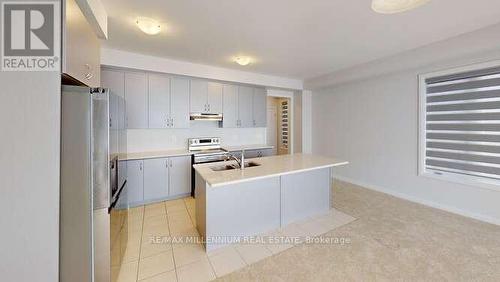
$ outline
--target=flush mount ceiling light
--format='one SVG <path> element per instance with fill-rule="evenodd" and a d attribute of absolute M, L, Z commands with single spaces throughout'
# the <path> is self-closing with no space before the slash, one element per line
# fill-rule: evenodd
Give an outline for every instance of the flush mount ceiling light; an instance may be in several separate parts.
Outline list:
<path fill-rule="evenodd" d="M 235 62 L 242 66 L 245 66 L 251 63 L 251 58 L 249 57 L 244 56 L 240 56 L 235 58 Z"/>
<path fill-rule="evenodd" d="M 159 22 L 150 18 L 141 17 L 136 20 L 136 23 L 140 30 L 149 35 L 154 35 L 158 34 L 161 30 L 161 27 Z"/>
<path fill-rule="evenodd" d="M 425 4 L 431 0 L 372 0 L 372 8 L 375 12 L 385 14 L 391 14 L 403 12 L 414 9 Z"/>

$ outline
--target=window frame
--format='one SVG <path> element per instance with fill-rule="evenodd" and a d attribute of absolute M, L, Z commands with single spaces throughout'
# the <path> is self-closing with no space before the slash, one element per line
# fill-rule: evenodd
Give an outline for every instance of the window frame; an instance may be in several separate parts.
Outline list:
<path fill-rule="evenodd" d="M 426 132 L 427 134 L 426 125 L 427 121 L 426 117 L 427 111 L 426 99 L 427 93 L 426 80 L 430 78 L 467 72 L 496 67 L 500 67 L 500 60 L 493 61 L 480 63 L 459 67 L 452 68 L 418 75 L 418 175 L 421 176 L 475 187 L 496 191 L 500 191 L 500 180 L 477 176 L 467 175 L 453 172 L 437 171 L 426 169 L 425 165 L 426 155 Z"/>

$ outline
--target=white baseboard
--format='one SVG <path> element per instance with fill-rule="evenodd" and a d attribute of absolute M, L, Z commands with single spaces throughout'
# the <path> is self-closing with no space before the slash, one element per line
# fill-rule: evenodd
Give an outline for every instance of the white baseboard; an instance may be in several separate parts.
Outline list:
<path fill-rule="evenodd" d="M 369 189 L 373 190 L 406 200 L 449 212 L 470 218 L 500 226 L 500 219 L 475 213 L 468 211 L 463 210 L 456 207 L 445 205 L 415 197 L 400 193 L 375 185 L 370 184 L 365 182 L 341 176 L 336 175 L 332 175 L 332 179 L 337 179 L 341 181 L 348 182 Z"/>

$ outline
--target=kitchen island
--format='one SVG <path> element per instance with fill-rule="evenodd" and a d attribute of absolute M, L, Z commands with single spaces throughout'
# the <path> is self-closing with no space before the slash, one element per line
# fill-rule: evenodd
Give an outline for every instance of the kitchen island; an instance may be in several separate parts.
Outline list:
<path fill-rule="evenodd" d="M 243 170 L 239 169 L 235 161 L 230 162 L 212 163 L 195 165 L 196 205 L 196 219 L 198 231 L 206 242 L 206 250 L 210 251 L 229 243 L 236 242 L 243 237 L 261 234 L 305 218 L 326 212 L 330 209 L 330 198 L 331 168 L 337 166 L 344 165 L 349 162 L 307 154 L 289 155 L 273 156 L 253 159 L 247 162 L 248 167 Z"/>

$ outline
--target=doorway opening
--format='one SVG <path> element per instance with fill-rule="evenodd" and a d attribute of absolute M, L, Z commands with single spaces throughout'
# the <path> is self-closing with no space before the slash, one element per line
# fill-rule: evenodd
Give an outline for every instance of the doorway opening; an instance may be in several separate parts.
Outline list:
<path fill-rule="evenodd" d="M 267 118 L 268 122 L 267 133 L 267 144 L 273 146 L 273 153 L 276 155 L 285 155 L 291 153 L 292 121 L 292 110 L 291 99 L 287 97 L 272 97 L 268 96 L 267 107 Z"/>

